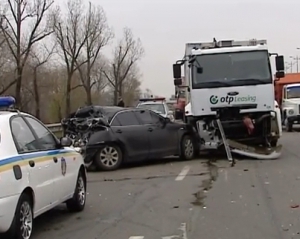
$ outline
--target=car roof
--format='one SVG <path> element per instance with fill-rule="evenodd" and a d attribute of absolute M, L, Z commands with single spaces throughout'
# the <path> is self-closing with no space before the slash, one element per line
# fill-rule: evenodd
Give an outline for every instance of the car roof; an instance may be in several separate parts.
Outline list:
<path fill-rule="evenodd" d="M 150 101 L 149 101 L 145 102 L 141 102 L 137 105 L 143 105 L 152 104 L 150 105 L 157 104 L 165 104 L 165 102 Z"/>

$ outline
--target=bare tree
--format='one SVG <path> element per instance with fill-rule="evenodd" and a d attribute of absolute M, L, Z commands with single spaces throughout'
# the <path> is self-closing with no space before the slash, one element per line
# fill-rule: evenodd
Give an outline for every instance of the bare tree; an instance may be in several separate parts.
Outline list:
<path fill-rule="evenodd" d="M 141 75 L 137 66 L 135 64 L 130 70 L 127 75 L 123 83 L 122 95 L 125 102 L 127 106 L 132 106 L 138 101 L 141 94 L 141 88 L 140 90 L 141 80 L 140 82 Z"/>
<path fill-rule="evenodd" d="M 93 73 L 98 73 L 94 66 L 102 68 L 99 65 L 100 61 L 97 61 L 100 55 L 102 48 L 106 46 L 114 36 L 112 32 L 107 23 L 107 19 L 104 11 L 101 6 L 94 7 L 90 2 L 88 9 L 86 13 L 84 26 L 85 30 L 85 35 L 86 41 L 84 45 L 85 57 L 84 55 L 81 61 L 75 61 L 79 71 L 81 83 L 78 87 L 82 86 L 85 90 L 87 99 L 86 103 L 89 105 L 92 104 L 92 100 L 91 93 L 92 87 L 98 83 L 97 80 L 99 78 L 99 74 L 93 74 L 98 77 L 92 77 Z M 86 62 L 86 64 L 82 64 L 82 62 Z"/>
<path fill-rule="evenodd" d="M 44 66 L 45 64 L 49 62 L 54 53 L 55 53 L 56 45 L 54 44 L 50 47 L 42 43 L 39 47 L 33 48 L 31 54 L 30 53 L 31 59 L 31 64 L 30 64 L 33 71 L 33 94 L 36 108 L 35 109 L 35 116 L 40 119 L 40 90 L 41 86 L 38 79 L 40 75 L 41 72 L 39 72 L 40 68 Z"/>
<path fill-rule="evenodd" d="M 16 85 L 15 94 L 17 104 L 20 105 L 21 101 L 21 91 L 23 70 L 33 45 L 50 35 L 52 31 L 45 23 L 43 26 L 43 21 L 47 14 L 53 3 L 53 0 L 6 0 L 8 8 L 9 9 L 1 14 L 1 19 L 0 30 L 4 37 L 6 43 L 11 52 L 16 63 L 16 78 L 1 90 L 0 94 L 3 94 L 7 90 L 14 85 Z M 23 29 L 23 24 L 30 28 L 27 32 L 27 34 L 24 34 Z"/>
<path fill-rule="evenodd" d="M 81 0 L 69 0 L 67 6 L 67 16 L 63 17 L 58 6 L 57 10 L 53 14 L 52 24 L 55 34 L 55 39 L 57 42 L 63 57 L 64 61 L 66 65 L 67 76 L 66 87 L 66 100 L 65 115 L 69 115 L 71 110 L 71 91 L 79 86 L 72 87 L 72 79 L 74 74 L 80 67 L 86 63 L 86 61 L 81 61 L 80 64 L 76 64 L 79 60 L 83 50 L 84 45 L 86 42 L 89 36 L 85 34 L 84 24 L 81 23 L 85 21 L 83 12 L 84 6 Z"/>
<path fill-rule="evenodd" d="M 109 71 L 103 71 L 105 76 L 111 85 L 113 89 L 114 93 L 114 104 L 117 104 L 118 96 L 122 96 L 123 89 L 123 84 L 130 70 L 141 58 L 144 54 L 144 49 L 139 38 L 135 40 L 131 30 L 128 28 L 124 28 L 124 36 L 122 40 L 120 40 L 114 51 L 114 55 L 112 60 L 110 63 Z"/>

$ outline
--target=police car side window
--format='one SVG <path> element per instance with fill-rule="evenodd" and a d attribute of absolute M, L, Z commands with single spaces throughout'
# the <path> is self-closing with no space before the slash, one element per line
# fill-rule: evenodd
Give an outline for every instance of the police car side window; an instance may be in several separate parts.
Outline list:
<path fill-rule="evenodd" d="M 142 124 L 153 124 L 153 122 L 150 112 L 147 110 L 143 110 L 139 111 L 136 111 L 135 113 L 140 120 L 141 120 Z"/>
<path fill-rule="evenodd" d="M 53 136 L 46 127 L 36 120 L 30 117 L 25 117 L 28 122 L 33 129 L 37 136 L 37 142 L 38 142 L 40 146 L 40 150 L 49 150 L 56 149 L 57 143 L 54 138 Z"/>
<path fill-rule="evenodd" d="M 11 121 L 11 129 L 12 135 L 14 139 L 16 147 L 19 153 L 24 153 L 33 151 L 37 151 L 39 148 L 37 144 L 36 145 L 36 140 L 31 130 L 24 120 L 20 117 L 13 117 Z"/>
<path fill-rule="evenodd" d="M 129 112 L 124 112 L 120 113 L 117 115 L 118 119 L 119 123 L 120 121 L 121 126 L 131 126 L 140 125 L 140 124 L 134 113 L 135 112 L 127 111 Z"/>

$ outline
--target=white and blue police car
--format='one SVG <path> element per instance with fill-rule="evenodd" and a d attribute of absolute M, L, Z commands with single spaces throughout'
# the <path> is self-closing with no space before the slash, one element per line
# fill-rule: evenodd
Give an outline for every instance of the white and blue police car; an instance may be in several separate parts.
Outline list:
<path fill-rule="evenodd" d="M 71 147 L 72 143 L 70 139 L 64 137 L 59 140 L 56 137 L 46 126 L 37 119 L 31 115 L 14 110 L 12 107 L 15 103 L 14 97 L 0 97 L 0 238 L 21 239 L 30 239 L 34 225 L 34 219 L 40 215 L 62 203 L 66 203 L 68 209 L 74 212 L 78 212 L 84 209 L 86 201 L 86 172 L 82 156 Z"/>

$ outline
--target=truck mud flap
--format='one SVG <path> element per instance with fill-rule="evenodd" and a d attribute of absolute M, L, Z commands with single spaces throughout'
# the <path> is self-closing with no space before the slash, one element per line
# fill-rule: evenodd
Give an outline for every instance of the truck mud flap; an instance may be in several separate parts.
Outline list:
<path fill-rule="evenodd" d="M 263 159 L 269 160 L 267 159 L 276 159 L 280 157 L 281 156 L 282 146 L 283 145 L 277 145 L 279 146 L 269 148 L 259 147 L 254 147 L 245 145 L 235 141 L 229 140 L 227 140 L 229 146 L 230 146 L 232 154 L 233 153 L 252 158 L 260 159 L 264 160 Z"/>

